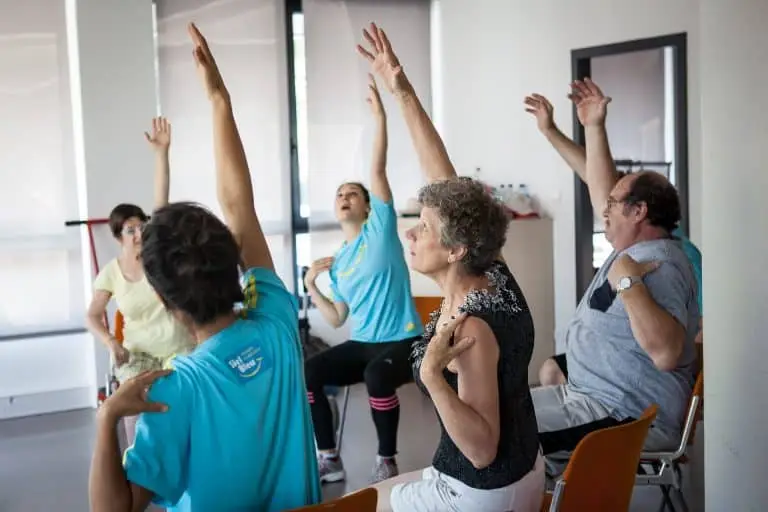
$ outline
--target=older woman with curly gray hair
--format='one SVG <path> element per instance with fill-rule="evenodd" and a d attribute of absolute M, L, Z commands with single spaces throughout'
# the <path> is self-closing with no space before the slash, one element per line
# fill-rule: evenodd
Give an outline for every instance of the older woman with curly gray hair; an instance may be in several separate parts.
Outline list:
<path fill-rule="evenodd" d="M 540 453 L 536 419 L 527 380 L 527 370 L 533 350 L 534 330 L 532 318 L 523 294 L 500 254 L 506 238 L 508 220 L 503 209 L 476 180 L 457 177 L 440 137 L 422 107 L 382 29 L 373 24 L 364 32 L 369 48 L 357 47 L 398 101 L 429 184 L 419 192 L 422 209 L 419 224 L 408 232 L 411 268 L 434 279 L 442 289 L 443 303 L 426 327 L 423 339 L 414 343 L 412 353 L 414 376 L 419 387 L 432 399 L 440 420 L 441 438 L 430 468 L 379 483 L 379 510 L 419 512 L 436 511 L 533 512 L 539 510 L 544 486 L 544 463 Z"/>

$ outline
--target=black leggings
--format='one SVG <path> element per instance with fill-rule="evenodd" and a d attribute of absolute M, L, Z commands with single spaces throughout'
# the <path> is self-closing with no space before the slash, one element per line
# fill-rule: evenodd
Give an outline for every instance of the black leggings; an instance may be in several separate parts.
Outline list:
<path fill-rule="evenodd" d="M 389 457 L 396 455 L 397 430 L 399 419 L 399 403 L 396 393 L 398 387 L 412 380 L 412 371 L 410 361 L 411 344 L 419 337 L 395 342 L 370 342 L 347 341 L 322 352 L 308 359 L 305 365 L 305 371 L 308 394 L 318 449 L 323 450 L 331 450 L 335 448 L 335 437 L 331 410 L 324 390 L 324 386 L 347 386 L 364 381 L 367 387 L 372 416 L 377 431 L 379 442 L 378 455 Z"/>

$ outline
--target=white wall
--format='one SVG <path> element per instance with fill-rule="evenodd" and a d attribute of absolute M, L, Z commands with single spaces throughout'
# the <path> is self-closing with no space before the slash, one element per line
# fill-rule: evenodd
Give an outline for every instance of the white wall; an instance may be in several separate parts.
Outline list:
<path fill-rule="evenodd" d="M 572 174 L 537 131 L 534 122 L 523 110 L 522 100 L 527 93 L 538 92 L 547 95 L 554 104 L 556 119 L 566 133 L 571 134 L 571 109 L 566 95 L 571 76 L 571 49 L 682 32 L 688 32 L 688 55 L 690 182 L 692 239 L 699 243 L 701 231 L 700 119 L 698 97 L 699 35 L 698 4 L 697 0 L 650 0 L 646 1 L 614 0 L 608 7 L 603 0 L 515 2 L 504 0 L 439 0 L 440 44 L 442 48 L 442 102 L 436 109 L 441 112 L 441 127 L 448 149 L 460 173 L 471 174 L 476 166 L 482 167 L 481 178 L 492 183 L 525 183 L 541 198 L 544 208 L 554 217 L 556 327 L 562 330 L 575 309 L 575 268 L 573 182 Z"/>
<path fill-rule="evenodd" d="M 703 168 L 703 202 L 711 207 L 704 213 L 705 271 L 704 277 L 706 321 L 705 362 L 705 467 L 706 510 L 762 511 L 768 503 L 768 490 L 763 477 L 768 451 L 765 439 L 765 421 L 768 408 L 765 361 L 768 357 L 768 279 L 763 262 L 768 249 L 768 203 L 765 199 L 768 177 L 765 161 L 765 146 L 768 139 L 768 99 L 763 91 L 768 79 L 768 68 L 766 64 L 768 3 L 763 0 L 741 0 L 735 1 L 701 0 L 701 88 Z"/>

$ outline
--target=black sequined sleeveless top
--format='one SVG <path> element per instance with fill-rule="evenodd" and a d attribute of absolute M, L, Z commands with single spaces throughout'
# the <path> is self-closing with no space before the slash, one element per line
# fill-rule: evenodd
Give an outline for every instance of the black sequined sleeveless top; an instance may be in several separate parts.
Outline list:
<path fill-rule="evenodd" d="M 458 310 L 484 320 L 493 331 L 499 345 L 498 379 L 500 415 L 500 438 L 496 457 L 490 465 L 482 469 L 476 469 L 457 447 L 447 433 L 441 419 L 441 438 L 433 460 L 433 467 L 475 489 L 495 489 L 515 483 L 533 469 L 538 454 L 539 444 L 536 419 L 528 382 L 528 368 L 534 347 L 534 327 L 532 317 L 522 292 L 505 263 L 496 262 L 486 274 L 490 285 L 488 290 L 472 290 Z M 432 338 L 439 315 L 437 310 L 426 327 L 422 340 L 414 343 L 412 355 L 415 380 L 424 393 L 429 394 L 420 379 L 420 367 L 428 342 Z M 458 375 L 445 369 L 444 376 L 453 390 L 458 392 Z"/>

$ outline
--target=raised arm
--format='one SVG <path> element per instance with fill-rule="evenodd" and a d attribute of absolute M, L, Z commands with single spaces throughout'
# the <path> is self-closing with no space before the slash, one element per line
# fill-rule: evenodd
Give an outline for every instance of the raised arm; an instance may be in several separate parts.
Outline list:
<path fill-rule="evenodd" d="M 386 115 L 376 83 L 373 75 L 369 73 L 369 95 L 366 101 L 370 106 L 376 125 L 376 131 L 374 139 L 371 173 L 371 192 L 378 198 L 384 202 L 388 202 L 392 200 L 392 194 L 386 171 L 388 140 Z"/>
<path fill-rule="evenodd" d="M 536 118 L 539 130 L 568 165 L 579 177 L 582 181 L 586 181 L 586 150 L 564 134 L 555 124 L 553 116 L 553 107 L 547 98 L 535 93 L 525 98 L 525 110 Z"/>
<path fill-rule="evenodd" d="M 372 70 L 381 77 L 386 87 L 397 99 L 407 125 L 423 171 L 430 182 L 443 179 L 450 179 L 457 175 L 441 138 L 423 107 L 396 56 L 384 31 L 372 23 L 369 29 L 364 29 L 363 34 L 368 43 L 370 51 L 358 44 L 357 51 L 370 62 Z"/>
<path fill-rule="evenodd" d="M 618 179 L 614 161 L 610 149 L 605 124 L 607 106 L 611 98 L 604 95 L 594 82 L 587 78 L 583 81 L 576 81 L 571 85 L 572 91 L 569 96 L 577 108 L 577 115 L 585 130 L 586 144 L 586 179 L 594 212 L 600 218 L 610 194 Z"/>
<path fill-rule="evenodd" d="M 241 257 L 245 268 L 260 267 L 274 269 L 272 258 L 255 210 L 251 178 L 244 150 L 234 117 L 230 97 L 206 40 L 194 24 L 189 24 L 189 33 L 195 46 L 194 55 L 198 72 L 212 106 L 217 192 L 218 199 L 226 222 L 236 239 L 241 251 Z"/>
<path fill-rule="evenodd" d="M 157 117 L 152 120 L 152 130 L 151 135 L 148 131 L 144 133 L 146 139 L 154 151 L 155 159 L 154 190 L 154 208 L 156 209 L 165 206 L 169 203 L 169 183 L 170 177 L 169 150 L 171 139 L 171 126 L 165 117 Z"/>

